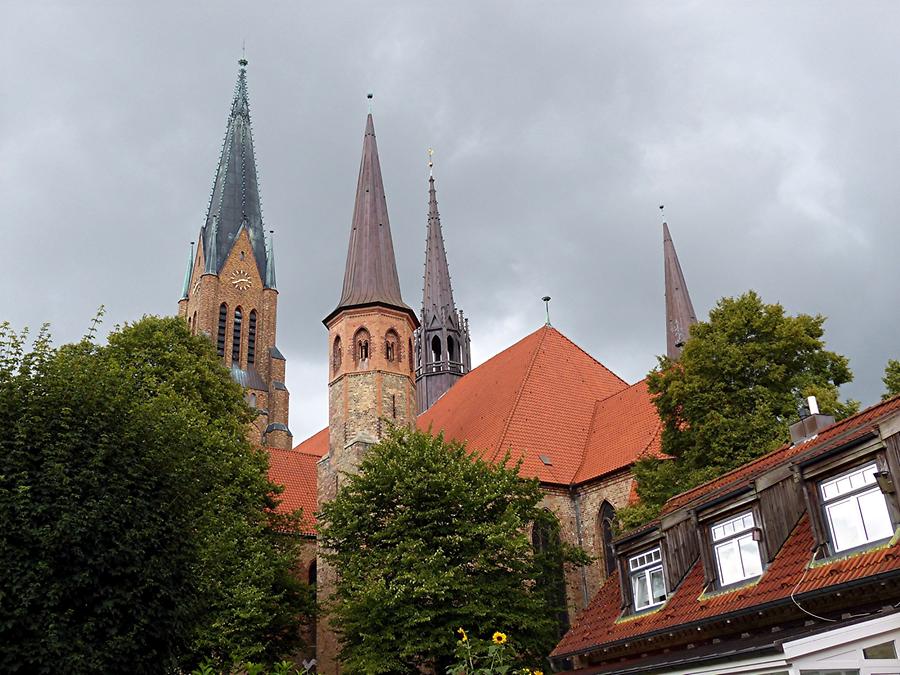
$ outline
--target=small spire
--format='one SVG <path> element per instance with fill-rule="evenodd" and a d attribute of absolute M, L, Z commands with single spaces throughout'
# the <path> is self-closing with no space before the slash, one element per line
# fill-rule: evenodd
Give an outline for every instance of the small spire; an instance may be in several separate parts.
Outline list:
<path fill-rule="evenodd" d="M 269 235 L 266 253 L 267 260 L 265 286 L 267 288 L 276 289 L 275 261 L 274 260 L 274 230 L 269 230 Z"/>
<path fill-rule="evenodd" d="M 690 326 L 697 323 L 695 312 L 689 294 L 677 254 L 666 221 L 662 222 L 663 232 L 666 321 L 667 354 L 669 358 L 676 359 L 680 357 L 682 349 L 689 335 Z"/>
<path fill-rule="evenodd" d="M 187 299 L 189 296 L 189 287 L 192 273 L 194 254 L 194 249 L 195 241 L 190 241 L 190 250 L 183 286 L 182 299 Z"/>
<path fill-rule="evenodd" d="M 552 298 L 548 295 L 543 297 L 542 299 L 545 304 L 546 316 L 546 325 L 551 326 L 549 310 L 549 304 Z"/>
<path fill-rule="evenodd" d="M 374 109 L 374 94 L 371 90 L 367 93 L 368 107 L 368 114 L 372 116 Z"/>

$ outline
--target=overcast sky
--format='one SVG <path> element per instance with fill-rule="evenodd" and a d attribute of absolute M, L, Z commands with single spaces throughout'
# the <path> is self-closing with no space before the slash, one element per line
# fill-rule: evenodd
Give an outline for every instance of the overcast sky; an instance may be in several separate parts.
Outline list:
<path fill-rule="evenodd" d="M 900 3 L 892 2 L 458 2 L 217 2 L 4 2 L 0 30 L 4 63 L 0 72 L 0 249 L 5 257 L 0 314 L 18 328 L 50 322 L 57 342 L 74 341 L 86 331 L 98 305 L 106 305 L 106 328 L 142 315 L 176 313 L 188 250 L 204 219 L 244 40 L 265 225 L 275 230 L 279 292 L 278 344 L 286 356 L 293 436 L 297 442 L 326 425 L 327 343 L 322 318 L 336 305 L 340 292 L 369 91 L 374 91 L 376 131 L 405 302 L 420 306 L 427 199 L 426 147 L 435 147 L 435 177 L 456 302 L 470 316 L 474 361 L 481 362 L 543 324 L 542 295 L 550 294 L 553 325 L 629 382 L 642 378 L 665 348 L 660 203 L 665 209 L 698 316 L 705 317 L 718 298 L 752 289 L 791 312 L 825 313 L 827 346 L 850 357 L 856 380 L 843 393 L 873 404 L 881 394 L 884 362 L 899 357 L 900 215 Z"/>

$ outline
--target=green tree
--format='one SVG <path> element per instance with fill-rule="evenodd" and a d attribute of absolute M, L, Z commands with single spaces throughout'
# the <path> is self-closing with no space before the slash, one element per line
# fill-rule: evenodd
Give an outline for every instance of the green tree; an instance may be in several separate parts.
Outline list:
<path fill-rule="evenodd" d="M 245 429 L 252 415 L 207 338 L 192 336 L 180 319 L 147 318 L 113 332 L 106 347 L 84 341 L 54 349 L 44 329 L 31 348 L 5 324 L 0 327 L 0 608 L 0 672 L 155 673 L 191 667 L 207 657 L 218 663 L 251 658 L 270 658 L 294 645 L 299 616 L 309 610 L 309 595 L 290 573 L 296 559 L 296 537 L 287 536 L 297 517 L 276 517 L 265 453 L 248 443 Z"/>
<path fill-rule="evenodd" d="M 882 397 L 883 400 L 891 397 L 900 394 L 900 360 L 890 359 L 886 366 L 883 380 L 886 390 Z"/>
<path fill-rule="evenodd" d="M 534 554 L 527 526 L 538 523 L 545 532 L 555 532 L 555 517 L 540 506 L 542 495 L 537 481 L 520 478 L 518 463 L 491 464 L 468 452 L 464 446 L 423 432 L 394 429 L 383 441 L 369 449 L 357 474 L 347 476 L 335 500 L 322 505 L 318 522 L 320 541 L 338 574 L 335 593 L 327 611 L 342 637 L 341 659 L 349 673 L 417 673 L 420 667 L 436 667 L 441 673 L 455 658 L 457 628 L 488 636 L 499 630 L 507 632 L 519 648 L 521 658 L 546 656 L 558 638 L 559 600 L 556 582 L 562 564 L 584 564 L 590 559 L 579 549 L 560 543 L 558 537 L 547 537 L 557 551 Z"/>
<path fill-rule="evenodd" d="M 786 315 L 782 305 L 766 303 L 753 290 L 737 298 L 723 298 L 711 312 L 709 321 L 694 325 L 678 362 L 662 356 L 647 380 L 663 425 L 661 450 L 671 458 L 643 457 L 634 465 L 641 505 L 619 511 L 624 527 L 633 526 L 655 516 L 668 498 L 760 456 L 789 439 L 788 426 L 798 418 L 798 405 L 809 395 L 817 396 L 821 411 L 840 419 L 858 411 L 858 401 L 840 401 L 838 387 L 853 378 L 845 357 L 825 349 L 823 337 L 824 316 Z"/>

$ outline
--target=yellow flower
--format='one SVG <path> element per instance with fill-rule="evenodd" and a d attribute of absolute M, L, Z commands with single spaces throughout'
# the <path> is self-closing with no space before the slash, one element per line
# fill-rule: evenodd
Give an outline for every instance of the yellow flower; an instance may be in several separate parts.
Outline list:
<path fill-rule="evenodd" d="M 460 641 L 463 642 L 467 642 L 468 640 L 467 635 L 463 628 L 461 627 L 460 627 L 457 632 L 461 635 Z"/>
<path fill-rule="evenodd" d="M 498 631 L 493 634 L 492 639 L 494 643 L 499 645 L 504 644 L 507 640 L 507 636 L 503 633 Z"/>

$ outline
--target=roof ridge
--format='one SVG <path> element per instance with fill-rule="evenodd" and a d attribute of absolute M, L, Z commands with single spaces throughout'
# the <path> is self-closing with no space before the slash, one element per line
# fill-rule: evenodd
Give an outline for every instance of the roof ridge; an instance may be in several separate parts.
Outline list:
<path fill-rule="evenodd" d="M 529 378 L 534 364 L 546 337 L 548 326 L 544 326 L 538 343 L 535 348 L 516 394 L 516 397 L 504 426 L 503 430 L 498 441 L 498 447 L 494 454 L 493 461 L 495 461 L 501 450 L 512 420 L 515 414 L 521 399 L 522 393 Z"/>
<path fill-rule="evenodd" d="M 556 328 L 549 325 L 545 327 L 553 331 L 564 339 L 577 349 L 580 351 L 627 387 L 630 386 L 626 381 L 610 369 L 604 364 L 585 350 Z"/>

